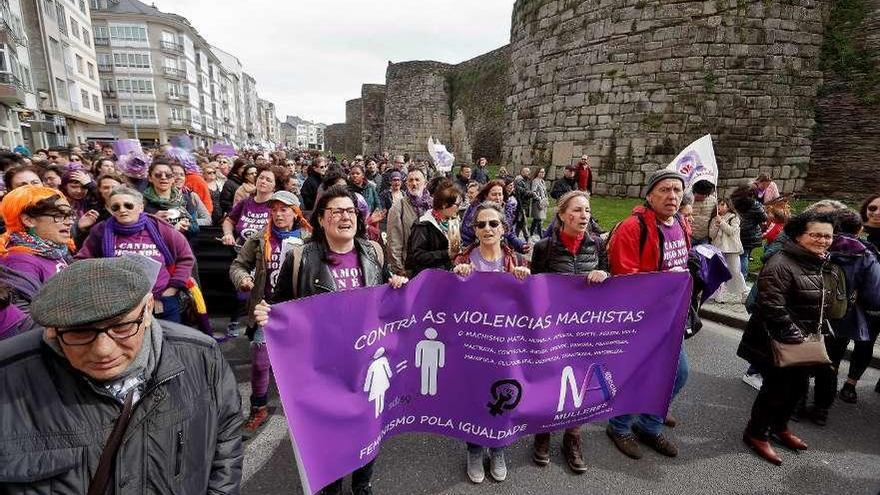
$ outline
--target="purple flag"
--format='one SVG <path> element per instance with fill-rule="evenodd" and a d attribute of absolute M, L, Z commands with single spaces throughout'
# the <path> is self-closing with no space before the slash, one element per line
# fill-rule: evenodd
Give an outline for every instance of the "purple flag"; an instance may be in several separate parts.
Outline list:
<path fill-rule="evenodd" d="M 229 157 L 236 155 L 235 147 L 231 144 L 217 142 L 211 147 L 210 154 L 218 154 Z"/>
<path fill-rule="evenodd" d="M 616 277 L 598 285 L 589 285 L 584 276 L 536 275 L 519 282 L 511 274 L 475 273 L 465 279 L 445 271 L 427 270 L 398 291 L 384 286 L 321 295 L 274 306 L 266 330 L 270 358 L 282 399 L 306 493 L 313 493 L 376 457 L 382 440 L 404 432 L 429 432 L 489 446 L 506 446 L 524 435 L 555 430 L 629 413 L 666 414 L 672 390 L 691 291 L 688 273 L 658 273 Z"/>

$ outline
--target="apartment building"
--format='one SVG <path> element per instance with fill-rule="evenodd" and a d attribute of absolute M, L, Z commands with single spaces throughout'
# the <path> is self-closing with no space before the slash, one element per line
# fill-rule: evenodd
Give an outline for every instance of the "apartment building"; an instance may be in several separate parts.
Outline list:
<path fill-rule="evenodd" d="M 33 146 L 31 127 L 35 120 L 36 98 L 31 77 L 30 58 L 27 47 L 28 39 L 23 26 L 21 1 L 17 0 L 0 0 L 0 146 L 10 148 L 23 143 Z"/>
<path fill-rule="evenodd" d="M 280 123 L 277 118 L 274 104 L 270 101 L 259 98 L 257 100 L 257 113 L 260 125 L 263 131 L 264 140 L 272 144 L 277 144 L 280 140 L 279 127 Z"/>
<path fill-rule="evenodd" d="M 213 45 L 211 50 L 220 62 L 221 68 L 227 75 L 225 84 L 221 83 L 221 91 L 226 94 L 223 101 L 224 111 L 224 118 L 228 120 L 230 135 L 230 142 L 237 143 L 247 143 L 247 134 L 245 130 L 244 97 L 242 80 L 243 66 L 237 57 Z"/>
<path fill-rule="evenodd" d="M 27 39 L 27 63 L 34 94 L 33 106 L 19 113 L 19 117 L 27 116 L 32 120 L 25 122 L 23 140 L 33 147 L 74 144 L 87 140 L 89 126 L 104 125 L 103 99 L 100 90 L 95 52 L 92 39 L 92 28 L 89 6 L 85 0 L 19 0 L 23 24 Z M 12 1 L 4 4 L 12 11 Z"/>

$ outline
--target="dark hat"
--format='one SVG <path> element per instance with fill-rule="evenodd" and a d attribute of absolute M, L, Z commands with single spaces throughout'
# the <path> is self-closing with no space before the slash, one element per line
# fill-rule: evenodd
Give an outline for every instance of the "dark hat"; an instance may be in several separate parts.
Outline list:
<path fill-rule="evenodd" d="M 575 164 L 570 164 L 566 165 L 565 169 L 573 171 L 577 171 L 578 170 L 578 166 Z"/>
<path fill-rule="evenodd" d="M 654 187 L 660 182 L 667 179 L 675 179 L 681 181 L 683 188 L 685 185 L 685 178 L 678 172 L 666 169 L 661 169 L 652 173 L 648 181 L 646 192 L 645 195 L 649 194 Z"/>
<path fill-rule="evenodd" d="M 31 307 L 31 315 L 36 322 L 45 327 L 61 328 L 82 326 L 118 317 L 133 309 L 153 288 L 160 266 L 155 260 L 138 255 L 127 255 L 120 257 L 88 259 L 76 262 L 46 282 L 33 300 Z"/>
<path fill-rule="evenodd" d="M 389 176 L 390 180 L 401 180 L 403 179 L 403 175 L 401 172 L 397 171 L 393 171 Z"/>

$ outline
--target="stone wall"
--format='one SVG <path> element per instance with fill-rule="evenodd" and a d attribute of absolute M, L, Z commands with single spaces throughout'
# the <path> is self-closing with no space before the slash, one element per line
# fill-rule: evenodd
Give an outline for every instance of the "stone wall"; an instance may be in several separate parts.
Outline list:
<path fill-rule="evenodd" d="M 384 116 L 386 92 L 385 91 L 385 85 L 375 84 L 364 84 L 361 91 L 362 111 L 361 131 L 362 151 L 366 154 L 382 153 L 383 149 L 383 140 Z"/>
<path fill-rule="evenodd" d="M 505 100 L 508 94 L 508 87 L 510 59 L 510 47 L 508 45 L 457 65 L 450 70 L 448 76 L 450 99 L 453 120 L 452 124 L 451 147 L 447 144 L 456 156 L 456 163 L 475 163 L 479 157 L 487 157 L 491 164 L 500 162 L 502 154 Z"/>
<path fill-rule="evenodd" d="M 816 94 L 823 77 L 818 65 L 829 1 L 803 0 L 774 1 L 756 0 L 663 1 L 659 0 L 518 0 L 514 7 L 511 34 L 510 94 L 507 98 L 503 161 L 510 165 L 533 164 L 557 169 L 586 152 L 598 174 L 596 190 L 601 194 L 639 196 L 647 173 L 666 165 L 686 145 L 707 132 L 714 135 L 722 185 L 731 185 L 764 171 L 772 173 L 785 192 L 802 187 L 810 159 Z"/>
<path fill-rule="evenodd" d="M 326 126 L 324 130 L 324 149 L 330 154 L 341 154 L 345 152 L 346 146 L 346 123 L 337 123 Z"/>
<path fill-rule="evenodd" d="M 836 3 L 827 28 L 826 43 L 822 58 L 825 80 L 816 109 L 817 128 L 812 151 L 812 161 L 804 193 L 812 197 L 830 197 L 858 202 L 871 193 L 880 191 L 880 167 L 876 164 L 880 153 L 880 70 L 878 66 L 877 54 L 880 49 L 880 0 L 844 0 Z"/>
<path fill-rule="evenodd" d="M 346 101 L 346 114 L 345 145 L 344 152 L 347 157 L 351 158 L 358 154 L 363 153 L 362 144 L 362 100 L 359 98 Z"/>
<path fill-rule="evenodd" d="M 386 72 L 386 95 L 384 111 L 383 147 L 392 154 L 408 153 L 415 158 L 428 158 L 427 149 L 427 139 L 432 136 L 444 143 L 449 143 L 451 132 L 451 123 L 449 99 L 449 85 L 447 78 L 451 66 L 444 63 L 429 61 L 413 61 L 388 65 Z"/>

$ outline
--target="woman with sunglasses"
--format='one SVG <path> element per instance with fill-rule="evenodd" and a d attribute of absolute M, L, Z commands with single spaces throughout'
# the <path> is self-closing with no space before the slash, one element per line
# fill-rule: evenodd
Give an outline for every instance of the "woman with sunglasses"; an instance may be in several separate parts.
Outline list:
<path fill-rule="evenodd" d="M 57 190 L 42 186 L 28 185 L 19 187 L 5 195 L 0 206 L 0 211 L 6 224 L 6 232 L 0 236 L 0 262 L 16 279 L 15 287 L 17 291 L 16 304 L 25 309 L 42 284 L 68 266 L 74 246 L 71 237 L 75 214 L 65 197 Z"/>
<path fill-rule="evenodd" d="M 505 243 L 505 234 L 511 230 L 500 204 L 487 201 L 474 206 L 473 224 L 471 228 L 476 234 L 475 242 L 454 259 L 454 273 L 466 277 L 475 272 L 504 272 L 513 274 L 520 281 L 530 274 L 530 270 L 524 265 L 524 260 Z M 487 449 L 477 444 L 467 443 L 467 475 L 472 482 L 481 483 L 485 478 L 484 461 Z M 493 479 L 500 482 L 506 479 L 507 471 L 503 448 L 489 448 L 489 472 Z"/>
<path fill-rule="evenodd" d="M 863 224 L 864 232 L 866 236 L 866 240 L 878 251 L 880 251 L 880 194 L 874 194 L 866 199 L 862 204 L 860 208 L 860 213 Z"/>
<path fill-rule="evenodd" d="M 253 195 L 256 190 L 256 179 L 261 169 L 255 165 L 249 163 L 242 171 L 243 182 L 235 192 L 233 200 L 233 207 L 243 200 Z"/>
<path fill-rule="evenodd" d="M 410 235 L 405 266 L 409 273 L 414 277 L 423 270 L 431 268 L 446 270 L 453 269 L 452 260 L 459 252 L 461 247 L 460 224 L 458 218 L 460 192 L 454 184 L 446 178 L 436 186 L 432 199 L 432 209 L 424 213 L 413 226 Z"/>
<path fill-rule="evenodd" d="M 82 247 L 76 255 L 76 259 L 122 256 L 126 254 L 139 254 L 150 258 L 163 265 L 152 291 L 155 299 L 154 314 L 160 319 L 181 323 L 179 291 L 185 287 L 192 274 L 195 258 L 186 238 L 174 227 L 153 215 L 145 213 L 145 198 L 136 190 L 126 186 L 118 186 L 109 193 L 107 206 L 112 216 L 92 228 Z"/>
<path fill-rule="evenodd" d="M 510 208 L 508 204 L 509 195 L 506 192 L 505 181 L 500 179 L 496 179 L 485 184 L 477 195 L 475 199 L 463 216 L 461 234 L 463 245 L 469 245 L 475 242 L 476 238 L 475 232 L 472 228 L 477 207 L 485 201 L 491 201 L 503 206 L 506 212 L 506 224 L 512 228 L 505 232 L 505 238 L 507 245 L 519 253 L 526 253 L 530 250 L 530 246 L 518 238 L 514 233 L 512 229 L 514 217 L 515 204 L 514 208 Z"/>
<path fill-rule="evenodd" d="M 311 223 L 314 230 L 311 238 L 301 249 L 300 264 L 297 270 L 297 279 L 294 279 L 293 255 L 287 254 L 279 273 L 272 302 L 277 303 L 323 293 L 347 290 L 358 287 L 378 286 L 387 282 L 395 289 L 403 286 L 409 279 L 390 274 L 384 261 L 381 246 L 365 238 L 365 224 L 356 206 L 356 197 L 345 186 L 335 186 L 330 188 L 316 201 Z M 352 473 L 352 495 L 366 495 L 372 493 L 370 484 L 375 460 Z M 259 326 L 267 324 L 271 308 L 262 300 L 254 309 L 254 319 Z M 323 489 L 321 494 L 332 495 L 341 494 L 343 480 L 339 479 Z"/>
<path fill-rule="evenodd" d="M 174 185 L 174 175 L 171 161 L 162 157 L 158 157 L 152 161 L 148 171 L 149 184 L 143 192 L 144 210 L 169 223 L 189 239 L 195 237 L 198 232 L 198 225 L 196 221 L 197 214 L 195 205 L 189 201 L 181 190 Z"/>
<path fill-rule="evenodd" d="M 532 273 L 559 273 L 585 276 L 588 283 L 601 283 L 611 276 L 606 248 L 600 237 L 590 230 L 591 211 L 588 192 L 576 190 L 564 194 L 559 200 L 556 215 L 556 227 L 550 237 L 541 240 L 535 244 L 531 264 Z M 577 474 L 583 474 L 587 469 L 582 456 L 580 426 L 565 429 L 563 437 L 562 452 L 570 469 Z M 533 461 L 540 466 L 547 466 L 550 461 L 550 441 L 551 433 L 541 433 L 534 436 Z"/>

